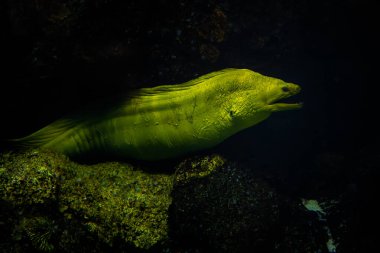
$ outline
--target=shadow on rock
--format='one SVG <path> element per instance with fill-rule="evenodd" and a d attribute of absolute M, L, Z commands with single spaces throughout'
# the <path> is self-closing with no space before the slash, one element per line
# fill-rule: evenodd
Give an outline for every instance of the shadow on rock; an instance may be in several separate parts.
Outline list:
<path fill-rule="evenodd" d="M 183 161 L 177 172 L 172 195 L 173 201 L 170 210 L 170 218 L 171 238 L 176 242 L 174 247 L 181 252 L 294 252 L 295 248 L 299 252 L 327 252 L 325 245 L 326 239 L 323 229 L 319 226 L 317 218 L 309 212 L 297 201 L 292 201 L 278 193 L 275 189 L 263 180 L 253 174 L 251 169 L 224 160 L 218 156 Z M 204 172 L 203 176 L 195 178 L 193 174 Z"/>

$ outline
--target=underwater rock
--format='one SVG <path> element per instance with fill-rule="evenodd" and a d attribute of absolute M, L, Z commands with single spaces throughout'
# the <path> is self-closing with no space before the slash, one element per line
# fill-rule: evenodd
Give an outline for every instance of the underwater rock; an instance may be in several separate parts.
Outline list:
<path fill-rule="evenodd" d="M 252 173 L 252 169 L 229 162 L 217 156 L 186 160 L 180 165 L 176 173 L 173 191 L 173 202 L 170 208 L 170 236 L 179 251 L 190 252 L 325 252 L 325 235 L 323 229 L 318 223 L 318 219 L 312 215 L 297 201 L 292 200 L 280 194 L 266 182 Z M 194 174 L 200 175 L 196 178 Z"/>
<path fill-rule="evenodd" d="M 168 224 L 168 209 L 171 202 L 172 176 L 163 174 L 147 173 L 128 165 L 114 162 L 91 165 L 80 165 L 70 161 L 63 156 L 49 151 L 30 150 L 24 153 L 16 154 L 0 154 L 0 228 L 3 234 L 0 238 L 0 249 L 9 252 L 23 252 L 34 249 L 43 252 L 57 251 L 62 252 L 105 251 L 111 249 L 116 250 L 121 247 L 125 249 L 147 249 L 167 238 Z"/>
<path fill-rule="evenodd" d="M 160 252 L 248 252 L 256 251 L 275 252 L 294 252 L 295 248 L 301 252 L 326 252 L 326 234 L 317 217 L 306 210 L 299 201 L 295 201 L 279 193 L 261 177 L 254 174 L 252 169 L 228 161 L 217 155 L 190 158 L 181 162 L 173 173 L 161 174 L 145 169 L 144 171 L 130 165 L 114 162 L 102 163 L 94 165 L 81 165 L 68 160 L 65 156 L 48 151 L 31 150 L 23 153 L 9 153 L 0 155 L 0 244 L 0 251 L 9 252 L 37 251 L 42 252 L 113 252 L 117 251 Z"/>

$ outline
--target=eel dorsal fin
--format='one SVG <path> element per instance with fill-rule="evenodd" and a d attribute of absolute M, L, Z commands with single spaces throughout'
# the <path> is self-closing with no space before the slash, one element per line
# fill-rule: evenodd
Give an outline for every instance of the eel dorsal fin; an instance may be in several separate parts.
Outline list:
<path fill-rule="evenodd" d="M 217 76 L 236 71 L 239 71 L 239 69 L 228 68 L 218 71 L 212 72 L 208 74 L 203 75 L 195 79 L 181 84 L 165 85 L 149 88 L 143 88 L 138 90 L 131 95 L 132 98 L 140 98 L 144 97 L 151 96 L 169 95 L 170 92 L 174 92 L 179 91 L 186 90 L 196 85 L 204 82 L 208 80 Z"/>

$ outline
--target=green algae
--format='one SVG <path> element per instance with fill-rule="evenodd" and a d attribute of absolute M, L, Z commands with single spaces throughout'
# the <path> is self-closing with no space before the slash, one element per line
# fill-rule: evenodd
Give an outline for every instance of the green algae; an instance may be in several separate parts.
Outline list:
<path fill-rule="evenodd" d="M 185 184 L 192 180 L 199 178 L 203 178 L 209 175 L 216 170 L 225 164 L 227 161 L 220 156 L 216 155 L 207 156 L 197 159 L 192 158 L 184 161 L 179 164 L 176 171 L 175 180 L 175 184 Z"/>
<path fill-rule="evenodd" d="M 54 153 L 46 153 L 42 156 L 36 149 L 16 156 L 9 153 L 0 156 L 0 193 L 1 199 L 12 203 L 16 205 L 25 205 L 42 204 L 48 201 L 55 201 L 57 194 L 57 187 L 61 172 L 60 164 L 67 162 L 64 157 Z"/>
<path fill-rule="evenodd" d="M 116 238 L 121 238 L 127 242 L 132 242 L 137 248 L 149 248 L 153 245 L 167 236 L 167 211 L 171 202 L 170 193 L 172 185 L 172 180 L 171 176 L 162 174 L 148 174 L 141 171 L 135 170 L 130 166 L 117 163 L 104 163 L 91 166 L 81 166 L 77 165 L 70 168 L 67 172 L 68 178 L 63 179 L 61 189 L 64 193 L 60 199 L 60 210 L 65 215 L 66 219 L 71 219 L 79 214 L 81 219 L 90 232 L 95 233 L 99 239 L 111 245 Z"/>
<path fill-rule="evenodd" d="M 9 240 L 19 244 L 21 248 L 31 243 L 34 248 L 46 253 L 55 249 L 66 252 L 72 249 L 79 250 L 87 249 L 82 247 L 77 247 L 84 239 L 90 244 L 89 248 L 111 248 L 115 242 L 122 242 L 127 246 L 133 248 L 147 249 L 167 238 L 168 224 L 168 208 L 171 203 L 172 175 L 158 174 L 144 172 L 130 165 L 115 162 L 92 165 L 82 165 L 69 161 L 65 156 L 48 151 L 31 150 L 20 154 L 0 154 L 0 200 L 3 204 L 0 212 L 6 213 L 3 223 L 13 228 L 9 231 Z"/>
<path fill-rule="evenodd" d="M 10 252 L 21 252 L 37 250 L 41 252 L 84 252 L 93 251 L 100 252 L 117 250 L 149 250 L 160 245 L 164 245 L 169 239 L 169 208 L 172 202 L 173 185 L 186 184 L 192 180 L 204 178 L 210 175 L 224 164 L 225 160 L 217 155 L 188 159 L 179 164 L 170 174 L 157 173 L 153 168 L 143 170 L 127 163 L 110 162 L 91 165 L 83 165 L 72 162 L 63 155 L 47 150 L 31 150 L 21 153 L 10 153 L 0 154 L 0 227 L 7 228 L 5 232 L 6 236 L 0 239 L 0 246 Z"/>
<path fill-rule="evenodd" d="M 52 220 L 46 217 L 32 217 L 30 218 L 23 218 L 19 225 L 19 231 L 25 232 L 32 244 L 34 248 L 35 248 L 42 252 L 52 252 L 55 248 L 52 242 L 52 239 L 55 233 L 58 228 L 55 224 L 54 220 Z"/>

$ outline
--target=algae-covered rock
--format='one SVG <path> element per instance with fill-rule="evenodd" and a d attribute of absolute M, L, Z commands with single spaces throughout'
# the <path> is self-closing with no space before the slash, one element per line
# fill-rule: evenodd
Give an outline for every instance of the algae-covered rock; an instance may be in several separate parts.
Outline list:
<path fill-rule="evenodd" d="M 325 233 L 317 218 L 312 216 L 301 204 L 280 194 L 263 178 L 253 173 L 251 169 L 231 162 L 217 155 L 190 158 L 183 161 L 171 172 L 167 174 L 158 173 L 153 168 L 141 170 L 132 165 L 114 162 L 101 163 L 94 165 L 80 165 L 69 160 L 64 156 L 49 151 L 32 150 L 22 153 L 0 154 L 0 252 L 84 252 L 257 252 L 295 252 L 294 249 L 305 249 L 305 252 L 324 252 L 326 239 Z"/>
<path fill-rule="evenodd" d="M 54 153 L 46 153 L 42 155 L 36 149 L 16 156 L 11 154 L 5 154 L 0 156 L 0 193 L 1 199 L 18 205 L 25 205 L 42 204 L 48 201 L 55 201 L 57 196 L 57 187 L 61 172 L 61 165 L 62 165 L 68 162 L 65 158 Z"/>
<path fill-rule="evenodd" d="M 70 161 L 63 156 L 49 151 L 31 150 L 20 154 L 1 154 L 0 160 L 0 228 L 3 234 L 0 238 L 0 249 L 9 252 L 24 252 L 29 249 L 36 249 L 43 252 L 58 251 L 63 252 L 104 251 L 111 248 L 138 249 L 148 249 L 167 238 L 168 224 L 168 208 L 171 203 L 172 175 L 143 172 L 130 165 L 113 162 L 94 165 L 80 165 Z"/>
<path fill-rule="evenodd" d="M 171 202 L 170 193 L 172 186 L 172 179 L 170 175 L 158 174 L 151 174 L 136 170 L 130 166 L 117 163 L 105 163 L 89 166 L 75 165 L 69 169 L 62 180 L 61 189 L 64 194 L 60 197 L 60 211 L 64 214 L 66 219 L 71 219 L 79 216 L 88 230 L 94 233 L 103 241 L 110 245 L 118 238 L 121 238 L 127 242 L 132 242 L 137 248 L 149 248 L 167 236 L 167 211 Z"/>

